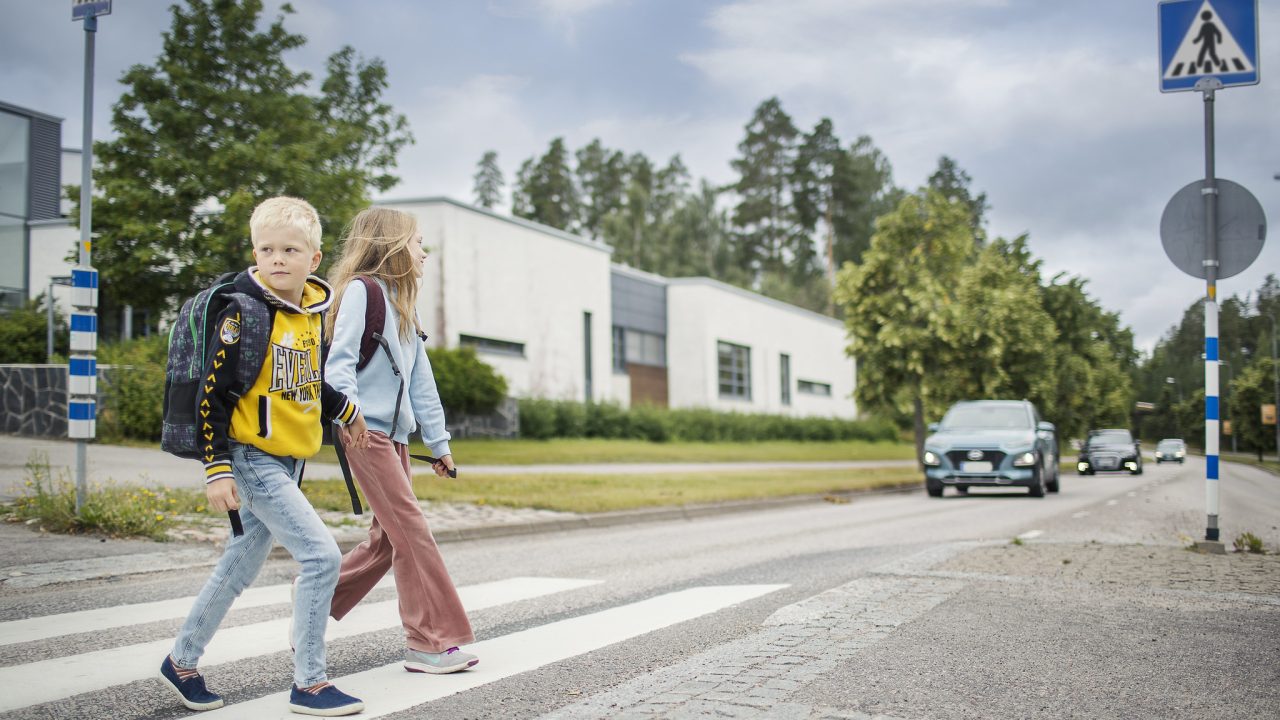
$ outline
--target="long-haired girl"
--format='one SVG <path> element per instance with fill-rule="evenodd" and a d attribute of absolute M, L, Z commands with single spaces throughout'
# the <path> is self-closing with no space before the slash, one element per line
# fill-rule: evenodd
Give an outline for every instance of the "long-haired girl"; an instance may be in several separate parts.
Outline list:
<path fill-rule="evenodd" d="M 338 428 L 353 473 L 374 515 L 368 538 L 342 558 L 340 575 L 331 606 L 331 615 L 340 621 L 381 579 L 390 567 L 394 572 L 401 619 L 408 638 L 404 667 L 411 672 L 448 673 L 473 667 L 479 659 L 457 647 L 474 641 L 470 624 L 412 489 L 407 442 L 415 423 L 436 461 L 432 468 L 442 477 L 454 468 L 444 416 L 415 307 L 426 255 L 414 216 L 390 208 L 370 207 L 354 217 L 330 279 L 337 295 L 326 320 L 332 342 L 325 368 L 328 381 L 362 409 L 369 431 L 356 437 Z M 386 308 L 379 346 L 359 370 L 367 307 L 379 295 Z M 360 278 L 373 280 L 376 290 Z"/>

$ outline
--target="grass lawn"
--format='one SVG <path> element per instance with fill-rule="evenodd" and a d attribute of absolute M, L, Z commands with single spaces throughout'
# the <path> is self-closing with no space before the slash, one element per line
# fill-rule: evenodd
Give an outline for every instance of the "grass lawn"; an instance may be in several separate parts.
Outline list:
<path fill-rule="evenodd" d="M 1254 457 L 1247 457 L 1239 455 L 1234 455 L 1221 458 L 1224 462 L 1245 464 L 1264 469 L 1275 474 L 1280 475 L 1280 463 L 1273 459 L 1267 459 L 1260 462 Z M 1268 453 L 1269 457 L 1274 453 Z"/>
<path fill-rule="evenodd" d="M 552 474 L 544 475 L 473 475 L 458 479 L 438 478 L 433 475 L 415 475 L 414 486 L 416 497 L 426 500 L 536 508 L 572 512 L 598 512 L 723 501 L 782 497 L 791 495 L 829 493 L 882 487 L 921 480 L 922 475 L 914 468 L 873 468 L 854 470 L 826 470 L 785 473 L 776 471 L 712 472 L 629 475 Z M 303 491 L 317 508 L 337 510 L 350 509 L 345 483 L 334 481 L 304 481 Z"/>
<path fill-rule="evenodd" d="M 765 441 L 750 443 L 654 443 L 638 440 L 581 439 L 522 440 L 458 439 L 450 444 L 459 465 L 591 464 L 598 463 L 668 463 L 758 461 L 836 461 L 910 459 L 914 456 L 913 445 L 906 443 Z M 318 462 L 337 462 L 333 447 L 323 447 L 314 460 Z M 411 452 L 427 453 L 418 439 L 411 441 Z"/>

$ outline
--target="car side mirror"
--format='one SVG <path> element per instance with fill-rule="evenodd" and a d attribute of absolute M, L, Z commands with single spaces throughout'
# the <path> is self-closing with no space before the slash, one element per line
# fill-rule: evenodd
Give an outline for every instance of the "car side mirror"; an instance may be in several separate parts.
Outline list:
<path fill-rule="evenodd" d="M 1037 430 L 1047 432 L 1054 432 L 1056 429 L 1053 423 L 1045 421 L 1042 421 L 1037 424 Z"/>
<path fill-rule="evenodd" d="M 928 432 L 932 433 L 936 433 L 940 427 L 939 423 L 929 423 L 927 427 Z"/>

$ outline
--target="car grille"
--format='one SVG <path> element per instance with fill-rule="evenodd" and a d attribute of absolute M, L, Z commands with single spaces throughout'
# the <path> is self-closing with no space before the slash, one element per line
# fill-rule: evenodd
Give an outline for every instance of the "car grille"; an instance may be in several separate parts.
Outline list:
<path fill-rule="evenodd" d="M 1120 459 L 1119 455 L 1113 454 L 1097 454 L 1092 457 L 1092 463 L 1097 470 L 1112 470 L 1119 469 L 1120 465 Z"/>
<path fill-rule="evenodd" d="M 1006 456 L 1005 452 L 993 450 L 983 450 L 983 457 L 978 460 L 990 462 L 994 470 L 998 469 Z M 957 468 L 961 467 L 962 462 L 969 461 L 968 454 L 969 450 L 953 450 L 945 453 L 952 467 Z"/>

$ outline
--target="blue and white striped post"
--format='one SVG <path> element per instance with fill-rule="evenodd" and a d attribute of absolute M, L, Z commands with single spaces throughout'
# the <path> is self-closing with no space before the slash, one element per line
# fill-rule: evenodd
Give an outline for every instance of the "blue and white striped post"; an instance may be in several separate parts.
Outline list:
<path fill-rule="evenodd" d="M 76 514 L 80 514 L 87 492 L 87 442 L 96 436 L 96 361 L 93 356 L 97 342 L 98 272 L 91 267 L 92 221 L 92 191 L 94 50 L 98 16 L 111 13 L 111 0 L 72 0 L 72 21 L 82 21 L 85 39 L 80 207 L 80 233 L 79 261 L 72 273 L 72 308 L 70 334 L 71 356 L 68 371 L 68 437 L 77 440 L 76 457 Z"/>
<path fill-rule="evenodd" d="M 1214 116 L 1215 90 L 1221 87 L 1221 83 L 1211 79 L 1203 79 L 1196 84 L 1203 94 L 1205 125 L 1205 179 L 1201 190 L 1205 204 L 1206 234 L 1204 267 L 1206 280 L 1206 296 L 1204 308 L 1205 348 L 1205 445 L 1206 467 L 1206 508 L 1207 518 L 1205 540 L 1214 551 L 1219 551 L 1219 441 L 1220 437 L 1218 311 L 1216 300 L 1216 283 L 1219 265 L 1218 248 L 1218 189 L 1215 175 Z"/>

